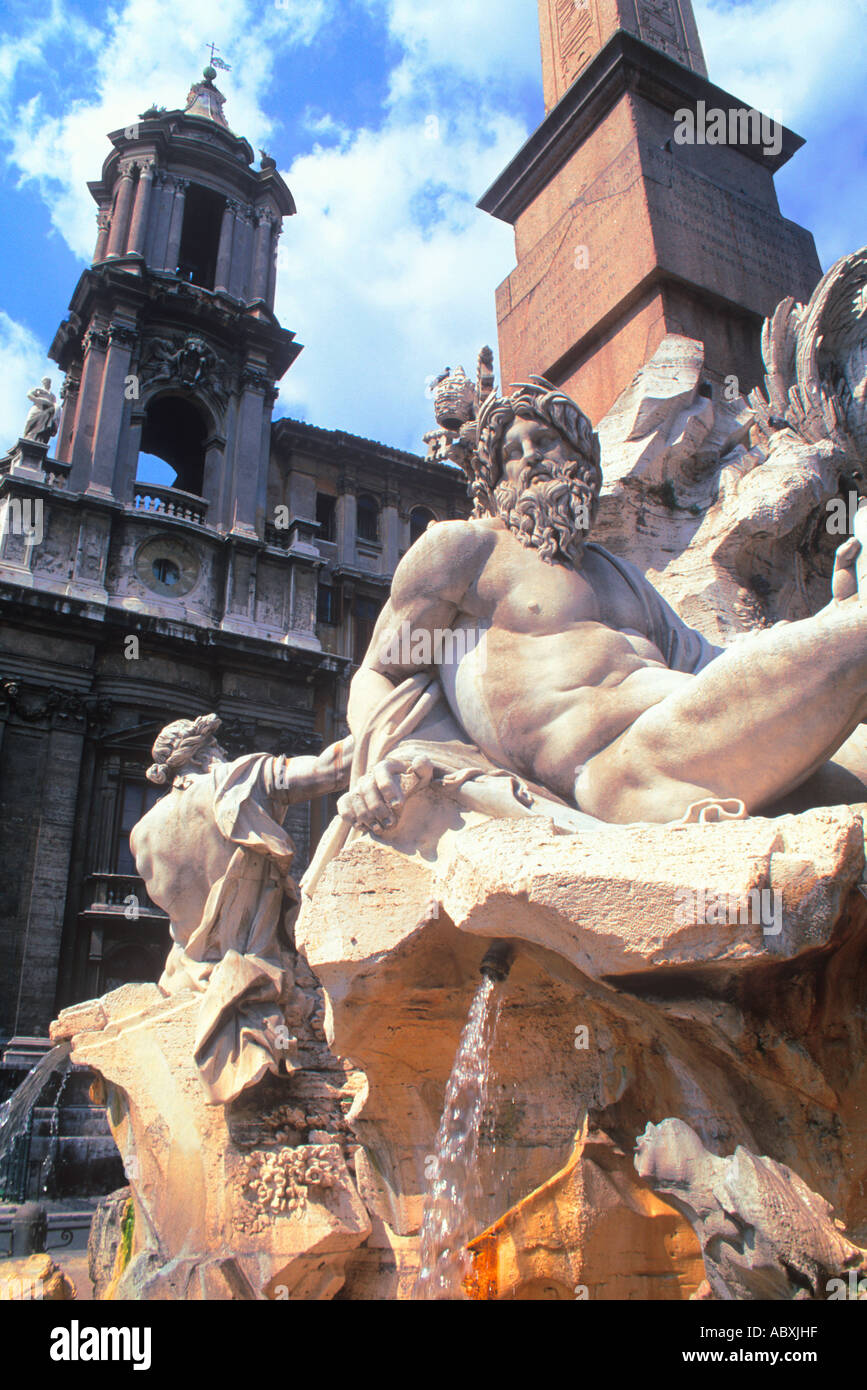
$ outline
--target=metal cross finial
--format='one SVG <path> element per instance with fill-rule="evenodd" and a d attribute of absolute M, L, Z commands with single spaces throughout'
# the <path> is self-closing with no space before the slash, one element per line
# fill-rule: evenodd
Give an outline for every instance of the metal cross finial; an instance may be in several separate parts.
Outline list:
<path fill-rule="evenodd" d="M 209 47 L 210 53 L 210 66 L 220 69 L 227 72 L 231 70 L 230 66 L 224 62 L 219 55 L 219 51 L 216 44 L 212 42 L 206 47 Z"/>

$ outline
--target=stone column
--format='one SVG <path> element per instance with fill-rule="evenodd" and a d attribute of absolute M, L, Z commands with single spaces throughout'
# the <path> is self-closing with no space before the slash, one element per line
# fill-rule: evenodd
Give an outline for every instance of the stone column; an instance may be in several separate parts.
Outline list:
<path fill-rule="evenodd" d="M 383 545 L 381 573 L 390 575 L 394 573 L 399 560 L 401 529 L 398 507 L 398 495 L 393 489 L 387 489 L 382 512 L 382 528 L 381 533 Z"/>
<path fill-rule="evenodd" d="M 253 249 L 253 208 L 248 204 L 240 204 L 236 213 L 232 258 L 229 273 L 229 292 L 235 298 L 246 302 L 253 298 L 251 291 Z"/>
<path fill-rule="evenodd" d="M 17 1033 L 45 1035 L 53 1015 L 75 818 L 84 735 L 84 722 L 72 697 L 67 697 L 56 712 L 57 723 L 47 736 L 41 780 L 44 791 L 38 813 L 38 828 L 30 882 L 21 886 L 28 899 L 26 935 L 23 944 L 19 976 L 19 989 L 14 1028 Z"/>
<path fill-rule="evenodd" d="M 119 439 L 125 411 L 125 381 L 129 373 L 131 350 L 138 337 L 133 325 L 114 323 L 109 327 L 109 346 L 106 360 L 93 448 L 93 468 L 86 492 L 104 495 L 113 493 Z"/>
<path fill-rule="evenodd" d="M 149 161 L 139 165 L 139 178 L 130 230 L 128 248 L 129 253 L 144 256 L 148 213 L 150 205 L 154 173 L 154 164 Z"/>
<path fill-rule="evenodd" d="M 97 322 L 92 324 L 84 335 L 84 347 L 85 351 L 71 453 L 72 469 L 70 477 L 70 489 L 83 492 L 90 477 L 94 436 L 108 342 L 106 326 Z"/>
<path fill-rule="evenodd" d="M 125 253 L 134 190 L 133 175 L 133 166 L 129 165 L 121 170 L 112 218 L 107 253 L 107 259 L 117 258 Z"/>
<path fill-rule="evenodd" d="M 182 232 L 186 190 L 188 186 L 188 180 L 176 178 L 174 196 L 169 228 L 164 269 L 174 275 L 177 271 Z"/>
<path fill-rule="evenodd" d="M 62 462 L 69 462 L 71 455 L 71 447 L 81 381 L 70 372 L 61 387 L 60 396 L 62 407 L 61 420 L 55 457 Z"/>
<path fill-rule="evenodd" d="M 218 292 L 229 293 L 229 284 L 232 260 L 232 253 L 236 211 L 237 205 L 234 201 L 227 199 L 225 208 L 223 213 L 217 259 L 214 289 Z"/>
<path fill-rule="evenodd" d="M 263 430 L 263 417 L 266 407 L 266 394 L 273 384 L 265 371 L 249 364 L 241 373 L 242 394 L 234 443 L 233 487 L 234 511 L 232 522 L 232 534 L 258 537 L 257 524 L 264 524 L 264 517 L 257 516 L 260 488 L 260 476 L 264 469 L 267 474 L 268 454 L 262 450 Z"/>
<path fill-rule="evenodd" d="M 356 557 L 357 504 L 354 490 L 346 490 L 338 496 L 335 512 L 336 524 L 337 556 L 337 564 L 354 566 Z"/>
<path fill-rule="evenodd" d="M 279 225 L 275 227 L 272 240 L 269 270 L 268 292 L 266 298 L 267 306 L 273 310 L 275 300 L 277 271 L 279 247 L 279 238 L 282 230 Z"/>
<path fill-rule="evenodd" d="M 98 210 L 97 217 L 98 234 L 92 262 L 96 264 L 104 260 L 109 237 L 109 233 L 111 220 L 109 207 Z"/>
<path fill-rule="evenodd" d="M 251 287 L 251 298 L 266 300 L 268 293 L 273 220 L 270 209 L 259 209 L 255 240 L 253 273 Z"/>

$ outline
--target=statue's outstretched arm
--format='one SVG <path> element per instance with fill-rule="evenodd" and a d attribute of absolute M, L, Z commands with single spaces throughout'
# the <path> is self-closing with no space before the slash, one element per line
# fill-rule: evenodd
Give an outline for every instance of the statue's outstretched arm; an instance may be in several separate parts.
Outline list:
<path fill-rule="evenodd" d="M 355 741 L 350 737 L 332 744 L 317 756 L 301 756 L 285 759 L 274 759 L 273 788 L 268 788 L 270 793 L 290 805 L 343 790 L 348 786 Z"/>

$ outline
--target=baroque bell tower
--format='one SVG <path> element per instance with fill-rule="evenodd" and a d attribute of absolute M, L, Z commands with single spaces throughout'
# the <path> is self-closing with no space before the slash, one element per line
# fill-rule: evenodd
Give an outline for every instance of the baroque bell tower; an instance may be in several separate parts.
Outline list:
<path fill-rule="evenodd" d="M 223 113 L 224 98 L 214 84 L 215 70 L 208 66 L 180 111 L 147 110 L 136 123 L 114 133 L 100 179 L 88 185 L 97 205 L 98 234 L 92 265 L 82 275 L 50 353 L 67 375 L 57 461 L 70 464 L 69 488 L 93 501 L 116 499 L 137 508 L 193 521 L 240 539 L 254 540 L 264 533 L 271 414 L 278 381 L 301 350 L 273 315 L 277 246 L 283 218 L 296 212 L 292 196 L 269 157 L 255 170 L 250 144 L 230 131 Z M 139 457 L 162 460 L 175 475 L 168 489 L 141 477 Z"/>

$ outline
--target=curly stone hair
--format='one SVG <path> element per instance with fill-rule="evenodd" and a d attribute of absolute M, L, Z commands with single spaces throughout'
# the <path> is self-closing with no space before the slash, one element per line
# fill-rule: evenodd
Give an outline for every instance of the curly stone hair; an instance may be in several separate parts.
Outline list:
<path fill-rule="evenodd" d="M 505 434 L 517 418 L 538 420 L 556 430 L 581 461 L 580 475 L 594 493 L 590 520 L 595 519 L 602 482 L 600 445 L 591 423 L 575 402 L 543 377 L 531 376 L 528 382 L 514 383 L 512 395 L 505 397 L 492 395 L 484 402 L 477 424 L 478 443 L 465 467 L 469 477 L 468 492 L 474 503 L 474 516 L 497 515 L 495 489 L 502 475 L 499 453 Z"/>
<path fill-rule="evenodd" d="M 165 727 L 158 736 L 152 748 L 153 764 L 148 769 L 146 775 L 149 780 L 158 785 L 164 785 L 168 780 L 170 774 L 179 774 L 191 764 L 198 765 L 200 761 L 199 755 L 209 743 L 215 743 L 216 734 L 223 721 L 214 713 L 199 717 L 193 721 L 186 719 L 177 720 Z"/>

